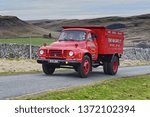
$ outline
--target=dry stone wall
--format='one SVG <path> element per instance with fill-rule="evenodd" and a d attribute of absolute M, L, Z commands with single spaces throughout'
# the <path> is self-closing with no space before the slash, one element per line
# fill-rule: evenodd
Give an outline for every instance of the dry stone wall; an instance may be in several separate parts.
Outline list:
<path fill-rule="evenodd" d="M 30 58 L 30 45 L 26 45 L 22 44 L 18 45 L 19 44 L 0 44 L 0 58 Z M 126 59 L 133 60 L 150 60 L 150 48 L 125 48 L 124 51 L 124 53 L 122 57 L 123 60 L 128 60 Z M 32 51 L 32 58 L 37 59 L 35 58 L 39 58 L 38 57 L 37 53 L 39 48 L 38 46 L 31 46 L 32 50 L 31 53 Z"/>
<path fill-rule="evenodd" d="M 0 44 L 0 58 L 30 58 L 30 45 L 26 45 L 22 44 L 18 45 L 19 44 Z M 40 47 L 36 46 L 31 46 L 32 50 L 31 48 L 32 56 L 32 58 L 37 58 L 38 56 L 37 57 L 38 48 Z"/>
<path fill-rule="evenodd" d="M 135 60 L 150 60 L 150 48 L 125 48 L 124 51 L 122 58 L 124 61 L 124 59 Z"/>

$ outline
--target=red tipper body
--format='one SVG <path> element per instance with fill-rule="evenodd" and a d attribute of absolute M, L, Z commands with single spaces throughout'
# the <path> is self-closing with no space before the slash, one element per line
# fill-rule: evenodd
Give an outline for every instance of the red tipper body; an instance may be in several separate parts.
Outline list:
<path fill-rule="evenodd" d="M 78 26 L 80 27 L 74 26 L 68 26 L 66 27 L 62 27 L 65 29 L 74 28 L 74 29 L 78 28 L 89 29 L 96 33 L 97 34 L 98 54 L 112 54 L 116 53 L 121 54 L 123 53 L 124 39 L 124 33 L 117 30 L 111 30 L 104 27 L 90 26 Z"/>

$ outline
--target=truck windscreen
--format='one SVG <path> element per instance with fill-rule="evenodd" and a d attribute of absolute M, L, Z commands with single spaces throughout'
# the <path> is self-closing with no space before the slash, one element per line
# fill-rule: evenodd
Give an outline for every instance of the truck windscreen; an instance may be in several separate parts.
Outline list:
<path fill-rule="evenodd" d="M 86 36 L 86 32 L 85 31 L 75 30 L 64 30 L 60 35 L 59 40 L 62 41 L 60 40 L 65 40 L 72 41 L 70 40 L 76 41 L 80 41 L 85 40 Z"/>

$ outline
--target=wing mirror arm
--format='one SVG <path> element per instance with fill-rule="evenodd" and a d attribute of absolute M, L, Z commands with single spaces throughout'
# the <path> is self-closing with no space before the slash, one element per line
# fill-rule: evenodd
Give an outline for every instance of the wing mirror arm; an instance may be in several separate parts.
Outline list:
<path fill-rule="evenodd" d="M 95 34 L 93 34 L 92 38 L 93 40 L 98 37 L 97 36 L 96 34 Z"/>

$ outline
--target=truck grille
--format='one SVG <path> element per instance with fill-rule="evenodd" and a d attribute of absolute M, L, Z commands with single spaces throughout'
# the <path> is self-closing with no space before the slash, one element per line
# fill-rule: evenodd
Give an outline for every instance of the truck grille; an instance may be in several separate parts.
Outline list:
<path fill-rule="evenodd" d="M 50 50 L 49 52 L 51 57 L 55 57 L 58 58 L 56 57 L 62 58 L 62 50 Z"/>

